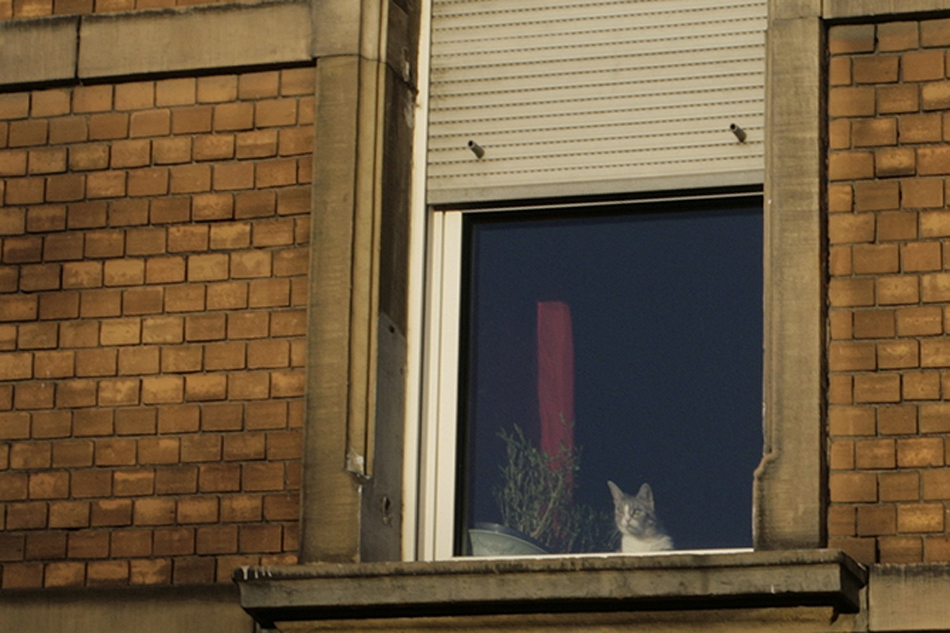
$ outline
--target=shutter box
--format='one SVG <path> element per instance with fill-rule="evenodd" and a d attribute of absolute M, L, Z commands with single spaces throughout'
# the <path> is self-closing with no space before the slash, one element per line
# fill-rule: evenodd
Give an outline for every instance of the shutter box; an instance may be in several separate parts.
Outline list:
<path fill-rule="evenodd" d="M 766 0 L 725 2 L 710 0 L 433 0 L 427 185 L 429 204 L 444 204 L 571 194 L 606 193 L 763 182 L 764 165 L 763 145 Z M 469 140 L 485 150 L 481 159 L 469 148 Z M 746 133 L 742 143 L 729 127 L 734 124 Z"/>

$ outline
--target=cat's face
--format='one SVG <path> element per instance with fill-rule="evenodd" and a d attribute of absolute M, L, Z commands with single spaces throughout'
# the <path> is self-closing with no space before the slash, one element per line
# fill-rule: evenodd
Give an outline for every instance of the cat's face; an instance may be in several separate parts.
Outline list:
<path fill-rule="evenodd" d="M 621 533 L 636 536 L 644 536 L 654 532 L 658 524 L 652 491 L 648 484 L 643 484 L 636 496 L 623 493 L 619 487 L 612 482 L 608 482 L 615 503 L 615 522 L 618 529 Z"/>

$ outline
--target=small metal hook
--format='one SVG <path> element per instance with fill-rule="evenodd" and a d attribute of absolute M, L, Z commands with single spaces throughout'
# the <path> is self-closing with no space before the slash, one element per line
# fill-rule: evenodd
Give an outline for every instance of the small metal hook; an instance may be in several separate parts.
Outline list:
<path fill-rule="evenodd" d="M 485 150 L 479 144 L 472 140 L 468 140 L 468 147 L 475 155 L 479 159 L 483 158 L 485 154 Z"/>
<path fill-rule="evenodd" d="M 741 127 L 734 123 L 730 124 L 730 129 L 736 137 L 740 143 L 744 143 L 747 139 L 747 135 L 745 131 Z"/>

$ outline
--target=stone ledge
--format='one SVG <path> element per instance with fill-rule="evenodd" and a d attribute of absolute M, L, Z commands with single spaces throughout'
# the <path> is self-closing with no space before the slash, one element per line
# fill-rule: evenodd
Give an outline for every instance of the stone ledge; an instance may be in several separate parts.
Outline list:
<path fill-rule="evenodd" d="M 77 72 L 80 79 L 151 74 L 155 73 L 307 62 L 311 60 L 311 39 L 310 6 L 303 1 L 198 6 L 186 9 L 169 9 L 121 14 L 95 14 L 83 17 L 79 33 L 80 41 Z"/>
<path fill-rule="evenodd" d="M 946 600 L 950 592 L 950 564 L 915 564 L 911 565 L 875 565 L 870 569 L 868 595 L 869 628 L 874 631 L 922 631 L 945 630 L 950 619 L 950 601 Z"/>
<path fill-rule="evenodd" d="M 948 7 L 946 0 L 824 0 L 822 7 L 822 18 L 827 19 L 839 19 L 890 15 L 899 20 L 902 14 L 913 14 L 946 11 Z"/>
<path fill-rule="evenodd" d="M 0 48 L 4 60 L 0 66 L 0 84 L 29 84 L 70 80 L 75 76 L 77 42 L 79 18 L 74 16 L 49 18 L 0 21 Z"/>
<path fill-rule="evenodd" d="M 867 571 L 842 552 L 833 550 L 798 551 L 695 554 L 681 553 L 641 557 L 615 555 L 518 559 L 468 559 L 427 563 L 320 564 L 276 567 L 247 567 L 236 570 L 234 577 L 241 590 L 241 606 L 265 626 L 278 621 L 357 618 L 517 613 L 667 610 L 687 608 L 719 609 L 728 607 L 827 606 L 843 612 L 860 611 L 860 591 L 867 583 Z"/>
<path fill-rule="evenodd" d="M 0 21 L 0 48 L 3 52 L 3 62 L 0 66 L 0 90 L 18 89 L 51 82 L 69 82 L 201 71 L 220 71 L 226 69 L 312 63 L 313 38 L 310 3 L 305 0 L 268 0 L 256 3 L 234 3 L 129 12 Z"/>

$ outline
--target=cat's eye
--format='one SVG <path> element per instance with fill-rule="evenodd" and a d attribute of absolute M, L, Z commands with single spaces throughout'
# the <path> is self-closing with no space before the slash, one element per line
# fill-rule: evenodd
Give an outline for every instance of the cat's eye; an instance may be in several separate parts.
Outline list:
<path fill-rule="evenodd" d="M 644 481 L 651 485 L 658 517 L 681 550 L 751 546 L 751 475 L 761 455 L 762 279 L 761 199 L 748 197 L 642 205 L 617 205 L 600 214 L 573 210 L 544 214 L 460 213 L 461 289 L 458 347 L 457 440 L 454 529 L 454 554 L 618 551 L 619 541 L 608 479 L 633 495 Z M 708 508 L 711 498 L 722 509 L 697 522 L 696 513 Z"/>

